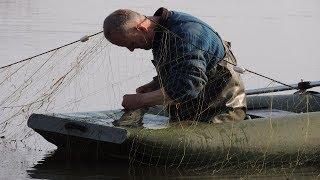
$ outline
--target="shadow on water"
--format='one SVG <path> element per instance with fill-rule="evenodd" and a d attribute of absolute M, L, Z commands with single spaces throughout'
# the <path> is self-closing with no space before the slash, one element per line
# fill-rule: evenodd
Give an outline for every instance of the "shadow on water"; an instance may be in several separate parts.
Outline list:
<path fill-rule="evenodd" d="M 229 170 L 222 172 L 216 172 L 213 170 L 198 171 L 187 169 L 165 168 L 160 168 L 145 166 L 129 165 L 127 161 L 111 160 L 103 160 L 103 161 L 88 159 L 75 159 L 69 156 L 67 152 L 59 150 L 53 152 L 48 154 L 45 158 L 30 169 L 27 172 L 30 178 L 41 179 L 151 179 L 177 179 L 175 178 L 184 179 L 222 179 L 256 178 L 263 179 L 283 179 L 314 178 L 319 177 L 319 168 L 315 167 L 293 168 L 295 169 L 280 167 L 274 168 L 269 168 L 262 171 L 253 173 L 245 169 L 239 169 L 235 172 L 230 172 Z"/>
<path fill-rule="evenodd" d="M 176 169 L 175 170 L 171 170 L 160 168 L 143 167 L 133 166 L 129 166 L 128 161 L 110 160 L 106 160 L 102 161 L 97 160 L 79 159 L 70 158 L 66 152 L 61 150 L 57 150 L 52 153 L 48 154 L 45 158 L 33 167 L 27 171 L 28 175 L 32 178 L 39 179 L 68 179 L 72 178 L 81 179 L 142 179 L 158 178 L 161 179 L 168 178 L 181 177 L 182 175 L 180 171 Z"/>

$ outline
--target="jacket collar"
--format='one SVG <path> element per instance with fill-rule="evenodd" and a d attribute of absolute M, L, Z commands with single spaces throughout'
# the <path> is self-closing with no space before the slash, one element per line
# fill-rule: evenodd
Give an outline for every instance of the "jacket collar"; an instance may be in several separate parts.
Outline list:
<path fill-rule="evenodd" d="M 165 27 L 167 26 L 167 21 L 170 16 L 171 16 L 171 12 L 167 9 L 163 7 L 159 8 L 154 14 L 154 16 L 160 16 L 159 24 Z"/>
<path fill-rule="evenodd" d="M 155 28 L 155 33 L 153 43 L 153 50 L 155 50 L 159 48 L 161 39 L 162 39 L 163 33 L 166 30 L 163 28 L 170 28 L 169 25 L 168 20 L 172 13 L 170 11 L 163 7 L 160 7 L 154 14 L 154 16 L 160 16 L 159 22 L 158 23 Z"/>

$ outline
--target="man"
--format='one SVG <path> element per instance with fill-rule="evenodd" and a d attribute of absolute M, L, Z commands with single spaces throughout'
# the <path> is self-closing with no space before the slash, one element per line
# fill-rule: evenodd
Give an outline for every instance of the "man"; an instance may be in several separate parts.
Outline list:
<path fill-rule="evenodd" d="M 246 105 L 246 101 L 243 84 L 238 73 L 233 70 L 236 61 L 230 49 L 230 44 L 223 42 L 218 34 L 208 25 L 202 21 L 190 15 L 183 13 L 160 8 L 155 12 L 154 16 L 147 17 L 133 11 L 125 9 L 121 9 L 114 12 L 107 17 L 104 22 L 104 35 L 113 44 L 127 48 L 132 51 L 137 48 L 148 50 L 152 49 L 154 58 L 153 63 L 155 65 L 158 75 L 149 83 L 136 89 L 137 94 L 128 94 L 124 96 L 122 104 L 125 109 L 133 110 L 158 105 L 164 105 L 169 113 L 171 121 L 186 120 L 194 120 L 217 123 L 229 121 L 239 121 L 245 118 Z"/>

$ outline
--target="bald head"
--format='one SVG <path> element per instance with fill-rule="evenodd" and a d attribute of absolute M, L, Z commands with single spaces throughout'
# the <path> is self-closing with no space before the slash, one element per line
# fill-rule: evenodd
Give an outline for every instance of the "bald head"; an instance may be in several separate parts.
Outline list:
<path fill-rule="evenodd" d="M 111 43 L 114 38 L 114 36 L 122 36 L 126 35 L 131 32 L 129 30 L 137 26 L 137 24 L 145 19 L 145 16 L 142 15 L 138 13 L 128 9 L 119 9 L 107 16 L 104 22 L 103 28 L 104 30 L 104 35 Z"/>
<path fill-rule="evenodd" d="M 131 51 L 137 48 L 142 49 L 151 49 L 153 40 L 154 33 L 154 29 L 155 25 L 154 25 L 153 21 L 155 21 L 154 17 L 147 17 L 131 10 L 125 9 L 119 9 L 107 16 L 105 20 L 103 25 L 104 33 L 105 38 L 114 44 L 119 46 L 126 47 Z"/>

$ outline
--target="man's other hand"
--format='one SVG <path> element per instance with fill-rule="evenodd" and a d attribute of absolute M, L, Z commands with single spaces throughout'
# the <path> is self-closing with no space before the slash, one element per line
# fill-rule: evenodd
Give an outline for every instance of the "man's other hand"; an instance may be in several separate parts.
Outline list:
<path fill-rule="evenodd" d="M 143 94 L 127 94 L 123 96 L 122 106 L 127 110 L 134 110 L 144 107 L 144 106 L 142 98 Z"/>
<path fill-rule="evenodd" d="M 126 109 L 129 110 L 134 110 L 147 107 L 151 107 L 157 105 L 163 105 L 165 101 L 171 103 L 172 101 L 171 99 L 165 96 L 165 93 L 163 89 L 159 89 L 157 90 L 145 93 L 131 94 L 127 94 L 123 96 L 122 106 Z"/>

